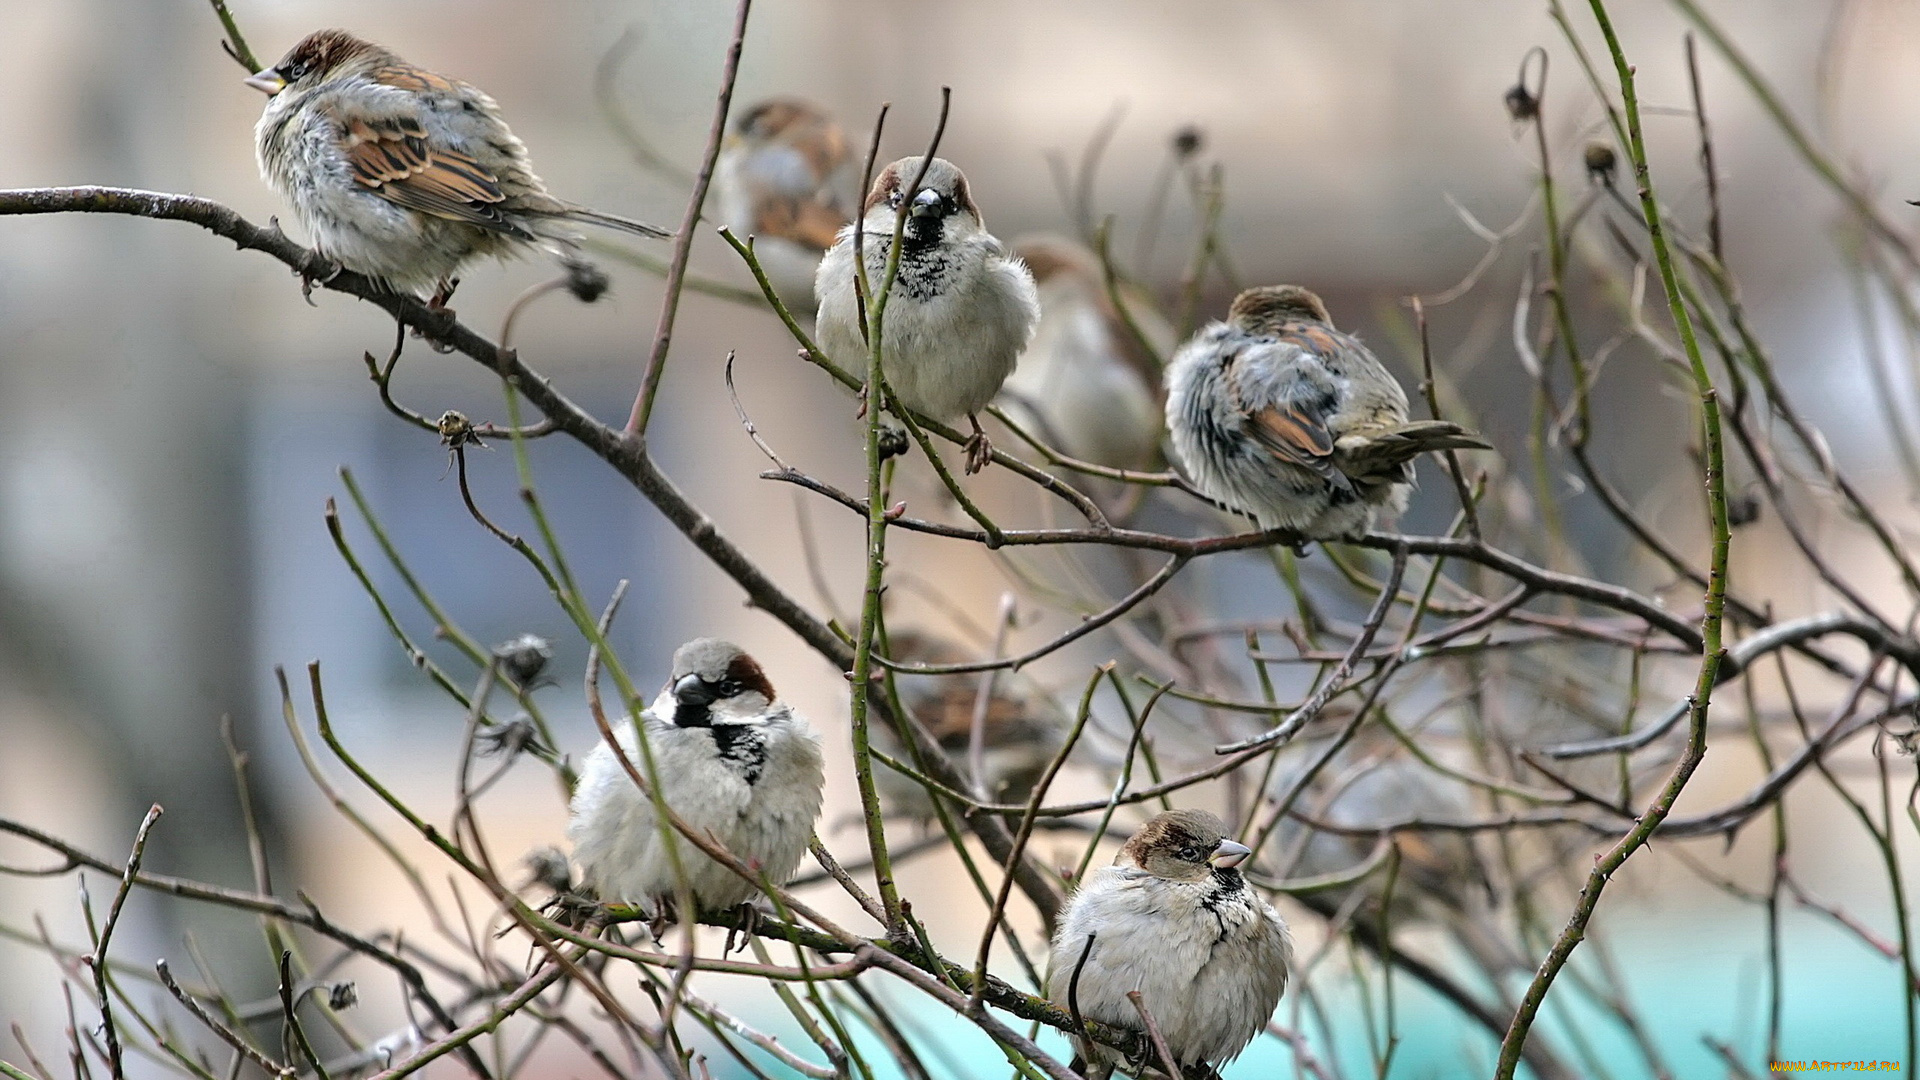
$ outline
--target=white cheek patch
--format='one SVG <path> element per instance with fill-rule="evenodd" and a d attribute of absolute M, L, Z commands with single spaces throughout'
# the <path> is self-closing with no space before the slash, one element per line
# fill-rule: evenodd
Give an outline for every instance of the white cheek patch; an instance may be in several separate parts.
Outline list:
<path fill-rule="evenodd" d="M 715 701 L 709 709 L 715 722 L 726 723 L 753 723 L 762 719 L 770 704 L 767 698 L 757 691 L 746 691 L 731 698 Z"/>

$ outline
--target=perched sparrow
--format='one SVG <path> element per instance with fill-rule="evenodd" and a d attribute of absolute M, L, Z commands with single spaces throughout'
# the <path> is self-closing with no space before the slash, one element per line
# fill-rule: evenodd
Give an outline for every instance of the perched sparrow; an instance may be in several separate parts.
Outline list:
<path fill-rule="evenodd" d="M 1093 872 L 1072 897 L 1054 940 L 1047 992 L 1055 1003 L 1106 1024 L 1145 1030 L 1126 993 L 1138 990 L 1178 1064 L 1217 1066 L 1234 1058 L 1264 1029 L 1284 990 L 1293 958 L 1290 933 L 1276 912 L 1252 891 L 1236 867 L 1251 852 L 1229 838 L 1221 819 L 1202 810 L 1163 812 L 1147 822 L 1123 845 L 1112 866 Z M 1094 1067 L 1088 1076 L 1106 1077 L 1117 1062 L 1113 1051 L 1086 1043 L 1077 1049 Z"/>
<path fill-rule="evenodd" d="M 1248 289 L 1234 299 L 1227 322 L 1211 324 L 1183 346 L 1168 367 L 1166 416 L 1175 452 L 1202 491 L 1211 497 L 1254 516 L 1263 528 L 1288 528 L 1320 540 L 1358 536 L 1370 528 L 1377 508 L 1403 509 L 1412 483 L 1411 459 L 1428 450 L 1490 448 L 1481 438 L 1447 421 L 1408 421 L 1406 392 L 1358 339 L 1335 330 L 1319 297 L 1302 287 L 1279 286 Z"/>
<path fill-rule="evenodd" d="M 1465 786 L 1442 775 L 1383 740 L 1364 738 L 1335 756 L 1293 804 L 1298 811 L 1316 820 L 1343 829 L 1375 828 L 1415 818 L 1462 820 L 1473 816 L 1474 808 Z M 1401 860 L 1394 879 L 1392 910 L 1395 922 L 1441 919 L 1448 909 L 1466 912 L 1487 896 L 1487 876 L 1467 833 L 1408 831 L 1393 836 Z M 1325 831 L 1289 816 L 1279 824 L 1269 851 L 1276 852 L 1279 872 L 1292 879 L 1350 871 L 1365 861 L 1376 847 L 1376 838 Z M 1278 769 L 1268 789 L 1273 798 L 1283 798 L 1293 789 L 1308 760 L 1318 758 L 1324 746 L 1304 741 L 1292 764 Z M 1385 873 L 1364 879 L 1366 917 L 1377 918 Z M 1339 904 L 1352 896 L 1352 886 L 1323 893 Z"/>
<path fill-rule="evenodd" d="M 735 645 L 715 639 L 697 639 L 676 650 L 670 682 L 642 717 L 666 803 L 695 829 L 708 831 L 741 860 L 762 867 L 774 882 L 788 881 L 802 857 L 823 801 L 824 772 L 820 742 L 803 718 L 780 702 L 759 665 Z M 651 906 L 675 893 L 676 880 L 649 797 L 636 787 L 604 741 L 588 753 L 573 797 L 568 832 L 583 881 L 602 900 Z M 721 909 L 745 903 L 758 893 L 753 885 L 674 835 L 673 839 L 695 900 L 704 908 Z M 646 769 L 628 724 L 616 731 L 622 748 L 644 778 Z"/>
<path fill-rule="evenodd" d="M 1114 468 L 1135 469 L 1149 467 L 1159 448 L 1163 413 L 1157 364 L 1126 324 L 1110 296 L 1095 254 L 1074 242 L 1055 236 L 1032 236 L 1015 243 L 1014 250 L 1036 278 L 1042 316 L 1030 347 L 1002 390 L 1002 398 L 1034 421 L 1037 434 L 1071 457 Z M 1127 304 L 1143 334 L 1164 339 L 1155 347 L 1166 349 L 1171 343 L 1171 330 L 1146 305 Z"/>
<path fill-rule="evenodd" d="M 382 47 L 337 29 L 316 31 L 297 43 L 277 64 L 244 80 L 269 96 L 256 130 L 256 152 L 263 179 L 291 205 L 319 251 L 348 269 L 409 292 L 434 286 L 443 300 L 458 269 L 477 256 L 512 256 L 537 245 L 564 254 L 578 241 L 569 225 L 583 222 L 656 237 L 668 235 L 660 229 L 553 198 L 532 170 L 524 144 L 507 128 L 493 99 L 474 86 L 408 64 Z"/>
<path fill-rule="evenodd" d="M 1055 700 L 1023 672 L 999 672 L 982 723 L 982 784 L 991 802 L 1024 802 L 1060 748 L 1070 722 Z M 977 673 L 930 676 L 899 675 L 898 684 L 904 707 L 934 736 L 964 776 L 968 770 L 972 725 L 981 679 Z M 883 767 L 875 769 L 876 782 L 888 812 L 924 822 L 936 816 L 926 789 L 912 779 Z M 897 631 L 889 633 L 890 659 L 903 664 L 949 664 L 974 660 L 949 642 L 921 632 Z M 887 724 L 875 724 L 871 736 L 883 751 L 911 765 L 912 757 Z"/>
<path fill-rule="evenodd" d="M 755 253 L 774 285 L 782 294 L 808 295 L 821 257 L 850 218 L 844 192 L 858 182 L 851 174 L 851 152 L 844 132 L 831 117 L 802 99 L 779 98 L 762 102 L 747 110 L 736 124 L 719 159 L 715 181 L 720 218 L 737 236 L 755 236 Z"/>
<path fill-rule="evenodd" d="M 818 342 L 832 358 L 855 373 L 865 372 L 867 351 L 855 296 L 854 230 L 860 228 L 868 280 L 877 293 L 884 281 L 896 215 L 903 202 L 910 207 L 896 280 L 883 317 L 883 375 L 902 406 L 943 422 L 966 416 L 974 432 L 967 444 L 968 472 L 977 472 L 990 460 L 990 447 L 975 414 L 991 402 L 1030 340 L 1040 314 L 1033 276 L 985 228 L 963 173 L 945 159 L 933 158 L 918 191 L 905 191 L 921 168 L 921 157 L 894 161 L 877 177 L 864 203 L 862 221 L 843 230 L 820 264 L 816 280 Z"/>

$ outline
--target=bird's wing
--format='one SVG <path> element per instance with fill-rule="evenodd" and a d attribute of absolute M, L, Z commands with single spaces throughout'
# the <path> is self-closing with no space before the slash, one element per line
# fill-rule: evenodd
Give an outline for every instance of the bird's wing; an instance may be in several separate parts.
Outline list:
<path fill-rule="evenodd" d="M 763 192 L 756 202 L 753 230 L 755 235 L 780 237 L 823 251 L 832 246 L 846 219 L 839 211 L 812 198 Z"/>
<path fill-rule="evenodd" d="M 445 219 L 464 222 L 517 237 L 531 238 L 525 229 L 504 217 L 499 206 L 506 200 L 495 175 L 474 158 L 433 139 L 418 117 L 409 110 L 338 108 L 344 152 L 355 180 L 374 194 L 397 205 Z M 443 76 L 410 67 L 387 67 L 372 73 L 375 82 L 419 93 L 450 93 L 458 88 Z"/>
<path fill-rule="evenodd" d="M 1227 368 L 1227 387 L 1251 437 L 1283 463 L 1310 471 L 1334 484 L 1345 484 L 1345 478 L 1334 465 L 1335 436 L 1328 425 L 1339 401 L 1333 378 L 1320 361 L 1313 342 L 1284 337 L 1278 340 L 1265 339 L 1247 344 L 1234 354 Z"/>

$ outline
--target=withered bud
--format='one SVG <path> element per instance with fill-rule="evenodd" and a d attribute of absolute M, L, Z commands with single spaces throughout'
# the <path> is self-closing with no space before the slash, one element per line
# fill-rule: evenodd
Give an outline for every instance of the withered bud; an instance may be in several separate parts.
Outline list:
<path fill-rule="evenodd" d="M 353 1007 L 358 1001 L 358 997 L 356 983 L 349 981 L 331 984 L 328 990 L 328 1002 L 329 1008 L 335 1011 L 341 1011 Z"/>
<path fill-rule="evenodd" d="M 1205 139 L 1203 130 L 1197 125 L 1189 124 L 1177 129 L 1172 139 L 1172 149 L 1176 158 L 1184 161 L 1198 153 L 1204 146 Z"/>
<path fill-rule="evenodd" d="M 568 280 L 567 288 L 575 298 L 584 303 L 591 304 L 605 295 L 610 287 L 610 277 L 595 265 L 583 260 L 569 259 L 564 262 Z"/>
<path fill-rule="evenodd" d="M 544 846 L 531 851 L 523 860 L 523 865 L 529 870 L 530 884 L 538 884 L 557 894 L 568 892 L 572 886 L 571 868 L 566 855 L 556 847 Z"/>
<path fill-rule="evenodd" d="M 447 410 L 438 420 L 436 425 L 441 436 L 442 444 L 451 448 L 457 448 L 468 444 L 484 447 L 469 418 L 455 410 Z"/>
<path fill-rule="evenodd" d="M 521 714 L 509 721 L 490 725 L 478 732 L 477 738 L 482 756 L 494 756 L 504 754 L 511 757 L 530 749 L 546 750 L 539 738 L 538 731 L 529 716 Z"/>
<path fill-rule="evenodd" d="M 1584 165 L 1590 181 L 1611 185 L 1617 168 L 1617 154 L 1610 144 L 1594 140 L 1586 145 L 1583 152 Z"/>
<path fill-rule="evenodd" d="M 1737 528 L 1751 524 L 1758 520 L 1761 515 L 1762 506 L 1760 498 L 1753 492 L 1749 491 L 1727 497 L 1727 514 L 1729 527 Z"/>
<path fill-rule="evenodd" d="M 1504 94 L 1504 101 L 1511 118 L 1516 121 L 1529 121 L 1537 117 L 1539 110 L 1539 101 L 1523 83 L 1517 83 Z"/>
<path fill-rule="evenodd" d="M 499 670 L 519 687 L 530 687 L 539 678 L 553 658 L 554 652 L 551 641 L 534 634 L 525 633 L 494 647 L 492 651 L 499 664 Z"/>

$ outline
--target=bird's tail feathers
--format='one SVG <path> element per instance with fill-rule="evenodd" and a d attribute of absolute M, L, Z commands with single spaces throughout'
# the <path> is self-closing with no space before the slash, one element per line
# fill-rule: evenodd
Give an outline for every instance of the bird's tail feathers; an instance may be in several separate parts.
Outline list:
<path fill-rule="evenodd" d="M 652 238 L 665 238 L 674 235 L 667 230 L 636 220 L 584 207 L 570 206 L 558 216 L 574 221 L 614 229 Z"/>
<path fill-rule="evenodd" d="M 1341 471 L 1353 476 L 1363 476 L 1395 469 L 1423 453 L 1455 449 L 1492 449 L 1491 445 L 1477 434 L 1449 421 L 1426 420 L 1408 422 L 1378 429 L 1350 433 L 1339 440 L 1335 453 L 1342 458 Z"/>

